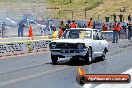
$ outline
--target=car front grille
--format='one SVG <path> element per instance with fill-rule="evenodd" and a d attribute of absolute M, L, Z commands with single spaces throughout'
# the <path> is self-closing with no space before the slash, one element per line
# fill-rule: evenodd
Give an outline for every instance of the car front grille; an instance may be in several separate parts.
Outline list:
<path fill-rule="evenodd" d="M 57 43 L 56 46 L 56 48 L 63 49 L 77 49 L 78 48 L 78 44 L 74 43 Z"/>

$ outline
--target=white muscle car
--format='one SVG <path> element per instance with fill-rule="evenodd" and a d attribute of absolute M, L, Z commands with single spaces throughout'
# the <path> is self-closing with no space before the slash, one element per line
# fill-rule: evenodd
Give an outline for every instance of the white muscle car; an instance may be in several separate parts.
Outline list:
<path fill-rule="evenodd" d="M 51 59 L 54 65 L 55 64 L 56 64 L 58 60 L 58 58 L 72 57 L 71 59 L 73 60 L 74 57 L 74 61 L 75 59 L 79 59 L 80 58 L 85 59 L 85 61 L 89 63 L 90 62 L 97 57 L 100 57 L 101 59 L 105 59 L 105 55 L 108 50 L 108 43 L 107 41 L 103 39 L 102 35 L 103 34 L 96 29 L 84 28 L 70 28 L 72 29 L 67 29 L 64 33 L 62 37 L 58 40 L 56 40 L 52 41 L 49 45 L 49 49 L 51 53 Z"/>

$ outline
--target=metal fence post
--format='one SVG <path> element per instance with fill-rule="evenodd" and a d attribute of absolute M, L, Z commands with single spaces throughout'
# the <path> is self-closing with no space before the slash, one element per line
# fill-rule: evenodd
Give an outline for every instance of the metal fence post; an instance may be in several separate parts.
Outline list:
<path fill-rule="evenodd" d="M 2 24 L 2 26 L 1 37 L 4 38 L 4 30 L 6 25 L 4 21 Z"/>
<path fill-rule="evenodd" d="M 87 12 L 86 8 L 87 2 L 85 0 L 85 22 L 87 17 Z"/>

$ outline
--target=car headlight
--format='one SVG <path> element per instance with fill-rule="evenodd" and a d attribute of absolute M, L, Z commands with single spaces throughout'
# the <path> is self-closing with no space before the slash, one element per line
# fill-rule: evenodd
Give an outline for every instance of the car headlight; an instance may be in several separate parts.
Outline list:
<path fill-rule="evenodd" d="M 83 49 L 84 47 L 84 45 L 82 44 L 78 44 L 78 49 Z"/>
<path fill-rule="evenodd" d="M 50 46 L 49 47 L 53 49 L 56 47 L 56 43 L 50 43 Z"/>

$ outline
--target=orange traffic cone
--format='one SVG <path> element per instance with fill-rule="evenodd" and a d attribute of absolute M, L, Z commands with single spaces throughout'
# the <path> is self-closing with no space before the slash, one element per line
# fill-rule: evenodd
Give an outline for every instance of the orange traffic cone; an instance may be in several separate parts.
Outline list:
<path fill-rule="evenodd" d="M 29 40 L 33 40 L 33 35 L 32 26 L 30 25 L 29 29 L 29 33 L 28 37 L 31 39 Z"/>

